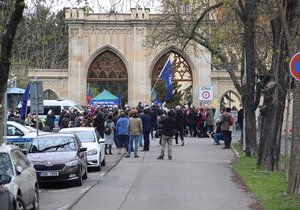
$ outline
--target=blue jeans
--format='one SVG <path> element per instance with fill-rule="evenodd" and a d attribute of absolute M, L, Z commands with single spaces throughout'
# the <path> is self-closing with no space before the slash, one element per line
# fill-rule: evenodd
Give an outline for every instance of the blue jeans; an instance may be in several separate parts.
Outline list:
<path fill-rule="evenodd" d="M 140 139 L 140 135 L 129 135 L 128 151 L 128 155 L 130 156 L 133 142 L 133 140 L 135 145 L 134 150 L 134 155 L 137 156 L 138 149 L 141 137 Z"/>
<path fill-rule="evenodd" d="M 216 144 L 219 144 L 220 142 L 220 140 L 224 140 L 223 135 L 222 133 L 214 133 L 213 136 L 213 138 Z"/>

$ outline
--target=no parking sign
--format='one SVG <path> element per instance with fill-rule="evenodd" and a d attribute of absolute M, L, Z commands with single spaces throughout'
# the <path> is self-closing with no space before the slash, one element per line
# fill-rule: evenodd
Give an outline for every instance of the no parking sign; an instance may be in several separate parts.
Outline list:
<path fill-rule="evenodd" d="M 213 87 L 211 86 L 199 86 L 199 99 L 202 100 L 207 100 L 212 101 L 214 97 L 213 96 Z"/>

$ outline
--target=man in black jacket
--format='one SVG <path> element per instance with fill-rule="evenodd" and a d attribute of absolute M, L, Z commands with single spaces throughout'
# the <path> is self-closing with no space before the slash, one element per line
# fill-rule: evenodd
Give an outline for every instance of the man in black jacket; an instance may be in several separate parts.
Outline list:
<path fill-rule="evenodd" d="M 176 112 L 175 114 L 176 124 L 175 141 L 177 145 L 178 143 L 178 136 L 180 136 L 181 142 L 181 146 L 184 146 L 184 123 L 185 117 L 183 111 L 182 111 L 180 106 L 178 106 L 180 105 L 176 106 Z"/>
<path fill-rule="evenodd" d="M 162 124 L 162 131 L 161 150 L 161 155 L 156 159 L 162 160 L 164 159 L 164 155 L 165 149 L 166 144 L 168 144 L 168 156 L 169 160 L 172 160 L 172 146 L 173 134 L 174 136 L 176 122 L 174 118 L 174 112 L 169 111 L 167 114 L 167 117 L 163 119 L 160 123 Z"/>

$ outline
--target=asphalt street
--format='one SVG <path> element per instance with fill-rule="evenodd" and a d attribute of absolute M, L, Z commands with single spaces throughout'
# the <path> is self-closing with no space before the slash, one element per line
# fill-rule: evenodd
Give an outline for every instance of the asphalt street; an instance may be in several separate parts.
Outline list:
<path fill-rule="evenodd" d="M 131 158 L 122 158 L 120 162 L 106 174 L 101 179 L 101 181 L 88 190 L 78 201 L 68 208 L 74 210 L 94 210 L 98 209 L 113 210 L 154 210 L 158 209 L 165 210 L 217 210 L 221 209 L 228 210 L 239 210 L 256 209 L 258 202 L 237 179 L 232 170 L 232 163 L 236 157 L 232 149 L 222 149 L 223 145 L 216 146 L 212 143 L 212 139 L 206 138 L 189 138 L 185 138 L 185 146 L 173 145 L 173 160 L 168 160 L 165 155 L 165 160 L 156 160 L 160 153 L 159 140 L 151 140 L 150 152 L 139 152 L 139 158 L 133 158 L 133 153 Z"/>

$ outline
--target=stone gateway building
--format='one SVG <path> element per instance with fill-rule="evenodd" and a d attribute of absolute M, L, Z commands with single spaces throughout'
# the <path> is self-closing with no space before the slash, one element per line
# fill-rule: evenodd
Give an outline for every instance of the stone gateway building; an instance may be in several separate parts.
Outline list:
<path fill-rule="evenodd" d="M 200 101 L 200 95 L 199 86 L 212 86 L 212 91 L 213 99 L 218 102 L 227 100 L 229 94 L 230 98 L 228 106 L 234 106 L 238 107 L 240 103 L 240 98 L 235 89 L 227 72 L 218 70 L 212 70 L 210 62 L 212 57 L 208 50 L 200 46 L 196 49 L 191 47 L 182 52 L 173 45 L 163 49 L 146 49 L 143 44 L 146 40 L 146 36 L 150 31 L 149 25 L 156 14 L 150 14 L 150 9 L 131 9 L 131 14 L 85 14 L 82 9 L 75 9 L 65 8 L 65 22 L 68 28 L 69 34 L 69 40 L 68 69 L 33 69 L 29 71 L 29 77 L 33 78 L 36 76 L 43 81 L 44 97 L 49 99 L 64 98 L 73 100 L 79 104 L 84 105 L 87 103 L 87 91 L 88 83 L 93 87 L 100 91 L 106 89 L 115 95 L 121 96 L 123 102 L 127 103 L 131 106 L 136 106 L 139 101 L 151 104 L 151 100 L 150 93 L 168 56 L 172 56 L 172 60 L 173 81 L 179 83 L 184 87 L 191 86 L 192 103 L 196 106 L 203 104 L 209 104 L 213 101 Z"/>

